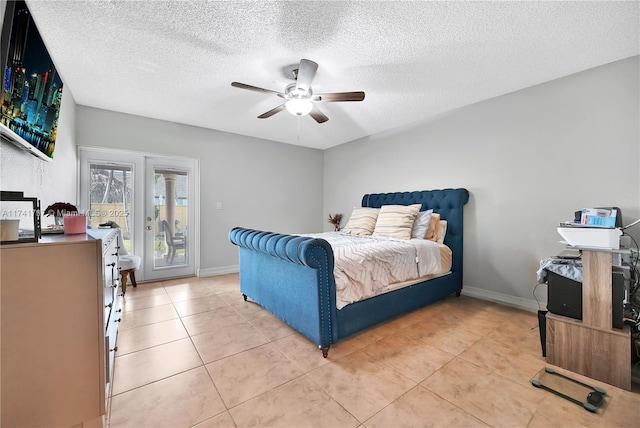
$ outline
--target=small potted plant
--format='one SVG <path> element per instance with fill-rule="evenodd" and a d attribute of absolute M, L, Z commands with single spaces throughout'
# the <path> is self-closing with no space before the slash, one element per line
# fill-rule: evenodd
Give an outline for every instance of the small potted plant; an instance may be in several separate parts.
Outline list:
<path fill-rule="evenodd" d="M 62 229 L 64 225 L 63 216 L 69 213 L 77 213 L 78 209 L 73 205 L 69 203 L 63 202 L 57 202 L 50 205 L 44 210 L 46 216 L 54 215 L 54 229 Z"/>
<path fill-rule="evenodd" d="M 342 218 L 342 214 L 335 214 L 333 215 L 329 214 L 328 221 L 328 222 L 334 226 L 334 231 L 336 231 L 336 232 L 340 230 L 340 223 Z"/>

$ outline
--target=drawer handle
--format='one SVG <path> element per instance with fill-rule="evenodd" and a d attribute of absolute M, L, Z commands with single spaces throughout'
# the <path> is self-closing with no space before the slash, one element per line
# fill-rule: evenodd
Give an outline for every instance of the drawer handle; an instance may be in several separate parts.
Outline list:
<path fill-rule="evenodd" d="M 115 320 L 115 322 L 121 322 L 121 318 L 117 318 L 119 319 Z"/>
<path fill-rule="evenodd" d="M 111 254 L 112 256 L 116 256 L 119 254 L 116 252 Z"/>
<path fill-rule="evenodd" d="M 114 348 L 109 350 L 111 352 L 117 352 L 118 348 L 116 345 Z"/>
<path fill-rule="evenodd" d="M 107 268 L 108 266 L 115 267 L 116 265 L 116 264 L 114 261 L 113 263 L 107 264 L 106 263 Z"/>
<path fill-rule="evenodd" d="M 108 303 L 110 304 L 105 305 L 105 308 L 111 308 L 113 305 L 113 303 Z"/>

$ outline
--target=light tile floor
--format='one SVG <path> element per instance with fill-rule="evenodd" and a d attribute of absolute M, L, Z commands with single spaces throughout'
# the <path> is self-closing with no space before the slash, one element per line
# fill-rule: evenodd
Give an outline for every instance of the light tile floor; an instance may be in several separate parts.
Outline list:
<path fill-rule="evenodd" d="M 365 427 L 369 428 L 414 426 L 435 427 L 625 427 L 640 426 L 640 391 L 630 392 L 579 376 L 575 376 L 605 389 L 609 395 L 606 405 L 595 415 L 555 395 L 530 386 L 529 380 L 543 367 L 536 314 L 464 296 L 451 298 L 390 321 L 334 345 L 325 360 L 315 345 L 256 304 L 242 301 L 237 273 L 218 277 L 172 280 L 129 287 L 123 302 L 123 319 L 117 340 L 118 348 L 107 423 L 112 427 Z"/>

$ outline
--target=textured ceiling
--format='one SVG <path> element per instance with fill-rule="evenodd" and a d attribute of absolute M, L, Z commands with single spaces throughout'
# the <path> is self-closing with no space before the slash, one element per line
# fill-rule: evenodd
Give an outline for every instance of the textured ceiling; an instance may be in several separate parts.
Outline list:
<path fill-rule="evenodd" d="M 78 104 L 315 148 L 326 148 L 413 122 L 426 120 L 434 115 L 640 53 L 639 2 L 426 2 L 190 1 L 29 1 L 28 5 L 66 86 Z M 284 72 L 304 57 L 320 64 L 313 85 L 314 92 L 366 91 L 364 102 L 316 104 L 330 119 L 319 125 L 310 117 L 295 117 L 284 111 L 264 120 L 256 117 L 283 102 L 273 94 L 253 92 L 231 87 L 232 80 L 281 92 L 291 82 Z"/>

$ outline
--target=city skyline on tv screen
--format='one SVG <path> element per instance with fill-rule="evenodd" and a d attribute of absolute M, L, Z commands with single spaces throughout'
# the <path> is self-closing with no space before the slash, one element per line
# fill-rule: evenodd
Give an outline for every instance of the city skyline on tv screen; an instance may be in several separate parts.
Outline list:
<path fill-rule="evenodd" d="M 63 85 L 27 6 L 24 1 L 16 1 L 13 11 L 7 8 L 6 14 L 11 13 L 11 20 L 5 15 L 5 26 L 9 21 L 11 30 L 8 39 L 9 43 L 5 60 L 1 87 L 2 124 L 18 136 L 49 158 L 53 159 Z"/>

